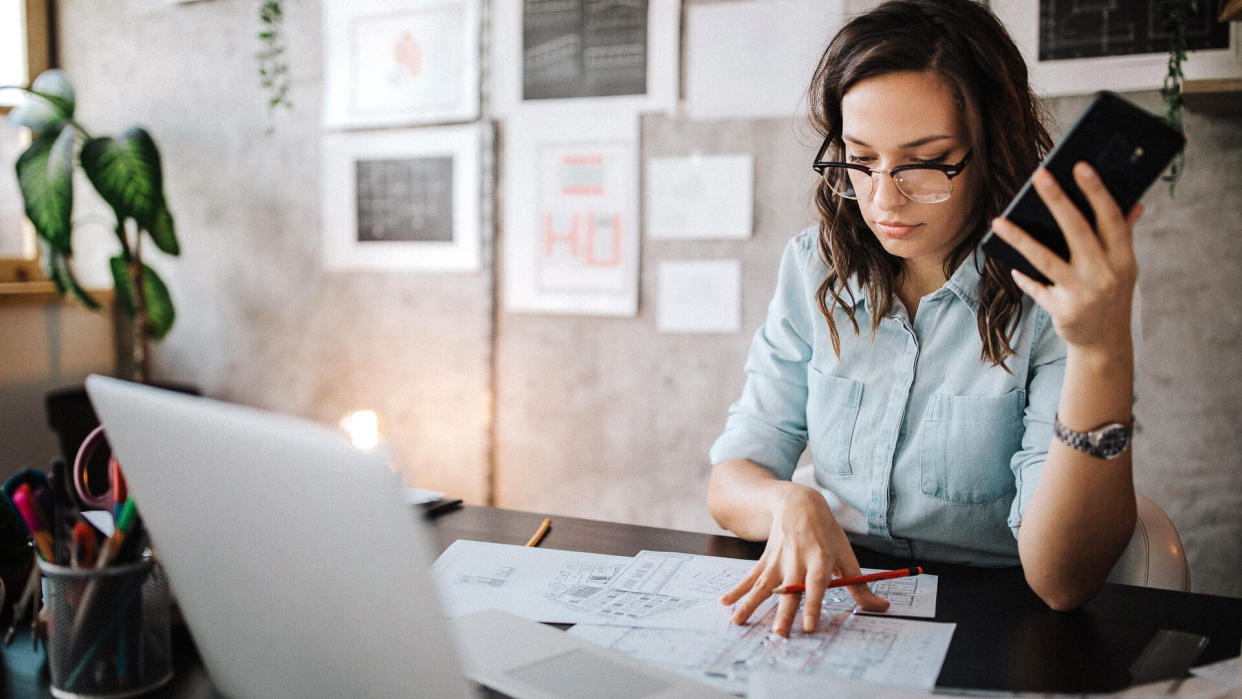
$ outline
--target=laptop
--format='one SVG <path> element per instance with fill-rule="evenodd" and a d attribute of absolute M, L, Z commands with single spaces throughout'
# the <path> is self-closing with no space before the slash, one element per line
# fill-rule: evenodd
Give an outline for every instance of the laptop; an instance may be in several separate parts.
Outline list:
<path fill-rule="evenodd" d="M 475 696 L 478 683 L 518 697 L 670 697 L 725 696 L 700 683 L 650 667 L 547 626 L 494 610 L 446 621 L 429 571 L 437 550 L 417 510 L 404 502 L 399 481 L 384 451 L 359 451 L 341 434 L 327 426 L 277 414 L 95 375 L 86 379 L 87 392 L 114 451 L 215 689 L 230 697 Z"/>

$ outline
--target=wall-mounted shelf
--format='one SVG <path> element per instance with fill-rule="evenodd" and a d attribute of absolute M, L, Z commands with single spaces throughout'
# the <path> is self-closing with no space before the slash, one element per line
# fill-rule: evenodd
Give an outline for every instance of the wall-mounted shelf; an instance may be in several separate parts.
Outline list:
<path fill-rule="evenodd" d="M 1182 85 L 1182 94 L 1185 101 L 1186 108 L 1195 113 L 1230 115 L 1242 114 L 1242 78 L 1228 78 L 1226 79 L 1209 79 L 1185 80 Z"/>

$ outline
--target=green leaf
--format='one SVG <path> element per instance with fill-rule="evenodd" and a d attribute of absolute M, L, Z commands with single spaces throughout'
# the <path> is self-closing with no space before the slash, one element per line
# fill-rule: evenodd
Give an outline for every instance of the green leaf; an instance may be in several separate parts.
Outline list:
<path fill-rule="evenodd" d="M 148 336 L 157 340 L 162 339 L 171 329 L 175 321 L 175 313 L 169 290 L 155 270 L 144 264 L 143 285 L 148 317 Z"/>
<path fill-rule="evenodd" d="M 165 205 L 162 187 L 162 174 L 158 149 L 149 134 L 139 127 L 133 127 L 116 139 L 106 137 L 89 139 L 82 149 L 80 160 L 86 175 L 106 202 L 123 218 L 134 218 L 140 226 L 149 230 Z"/>
<path fill-rule="evenodd" d="M 147 230 L 158 249 L 167 254 L 177 256 L 180 252 L 179 242 L 176 236 L 173 218 L 166 205 L 157 214 Z"/>
<path fill-rule="evenodd" d="M 56 251 L 45 247 L 43 256 L 45 273 L 54 283 L 62 296 L 67 296 L 93 311 L 99 311 L 102 307 L 78 282 L 68 262 L 68 258 Z"/>
<path fill-rule="evenodd" d="M 128 262 L 120 255 L 110 258 L 109 263 L 113 278 L 116 297 L 122 309 L 128 317 L 133 318 L 136 314 L 134 287 L 129 272 Z"/>
<path fill-rule="evenodd" d="M 59 132 L 48 131 L 39 136 L 19 157 L 16 164 L 16 171 L 27 214 L 38 234 L 56 251 L 67 256 L 71 254 L 71 234 L 73 155 L 75 132 L 71 125 L 65 125 Z"/>
<path fill-rule="evenodd" d="M 142 300 L 146 305 L 147 325 L 147 335 L 153 339 L 162 339 L 169 331 L 175 322 L 175 312 L 169 291 L 157 272 L 148 265 L 144 264 L 142 284 L 143 290 Z M 131 318 L 135 317 L 138 301 L 134 289 L 133 280 L 129 273 L 129 264 L 122 256 L 113 256 L 109 261 L 114 281 L 116 296 L 121 305 L 122 310 Z"/>
<path fill-rule="evenodd" d="M 63 72 L 53 68 L 39 75 L 31 85 L 30 90 L 39 94 L 29 94 L 22 104 L 16 107 L 10 112 L 9 123 L 15 126 L 25 126 L 38 134 L 61 127 L 65 122 L 73 118 L 75 101 L 73 89 Z"/>

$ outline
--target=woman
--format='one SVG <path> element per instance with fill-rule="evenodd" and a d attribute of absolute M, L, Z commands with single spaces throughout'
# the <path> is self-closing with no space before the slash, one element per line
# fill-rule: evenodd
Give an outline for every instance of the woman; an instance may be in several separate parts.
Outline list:
<path fill-rule="evenodd" d="M 1073 174 L 1095 211 L 1094 230 L 1045 171 L 1035 173 L 1035 186 L 1067 236 L 1072 261 L 1063 261 L 1006 220 L 995 219 L 1050 148 L 1019 52 L 991 11 L 970 0 L 897 0 L 850 21 L 828 45 L 810 85 L 813 121 L 826 138 L 814 165 L 822 174 L 815 197 L 821 223 L 791 240 L 784 253 L 776 295 L 749 351 L 746 386 L 713 450 L 708 504 L 717 521 L 743 538 L 768 541 L 759 563 L 721 602 L 736 605 L 733 620 L 742 624 L 779 585 L 806 583 L 801 629 L 814 630 L 828 580 L 860 573 L 851 542 L 901 557 L 994 566 L 1022 564 L 1031 588 L 1054 609 L 1074 609 L 1097 592 L 1134 531 L 1135 505 L 1128 440 L 1132 431 L 1133 355 L 1130 320 L 1137 270 L 1130 235 L 1141 208 L 1122 213 L 1085 162 Z M 978 245 L 990 227 L 1054 283 L 1040 284 L 985 257 Z M 797 595 L 780 595 L 773 631 L 788 636 L 798 607 Z M 796 461 L 809 444 L 819 490 L 790 481 Z M 863 609 L 886 609 L 886 603 L 861 584 L 848 589 Z M 1085 434 L 1106 431 L 1108 449 L 1092 447 Z"/>

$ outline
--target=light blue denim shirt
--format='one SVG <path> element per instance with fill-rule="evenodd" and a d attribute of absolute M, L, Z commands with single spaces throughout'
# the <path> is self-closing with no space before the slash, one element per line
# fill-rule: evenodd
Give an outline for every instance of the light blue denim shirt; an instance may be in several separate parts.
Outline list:
<path fill-rule="evenodd" d="M 730 408 L 725 430 L 710 449 L 712 464 L 731 459 L 749 459 L 782 479 L 790 479 L 803 450 L 810 446 L 816 479 L 841 525 L 855 543 L 898 556 L 992 566 L 1017 564 L 1016 531 L 1044 464 L 1053 435 L 1052 426 L 1064 376 L 1066 345 L 1053 329 L 1049 315 L 1025 297 L 1021 320 L 1011 341 L 1017 353 L 1005 362 L 1011 373 L 983 361 L 976 319 L 983 252 L 976 250 L 940 289 L 922 298 L 913 324 L 900 301 L 871 337 L 871 307 L 862 288 L 853 287 L 860 333 L 855 333 L 843 310 L 835 309 L 841 354 L 834 354 L 827 325 L 816 304 L 815 292 L 828 273 L 816 250 L 816 228 L 808 229 L 790 241 L 783 255 L 777 288 L 765 322 L 755 334 L 745 367 L 748 376 L 741 398 Z"/>

